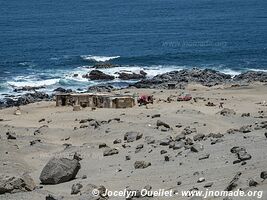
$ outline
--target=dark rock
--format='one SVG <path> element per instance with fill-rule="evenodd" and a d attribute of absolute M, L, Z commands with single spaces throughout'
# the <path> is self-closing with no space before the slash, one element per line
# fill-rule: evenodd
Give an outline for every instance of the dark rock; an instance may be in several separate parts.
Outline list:
<path fill-rule="evenodd" d="M 141 139 L 143 135 L 142 133 L 131 131 L 132 132 L 127 132 L 124 136 L 124 140 L 128 141 L 126 142 L 131 142 Z"/>
<path fill-rule="evenodd" d="M 185 145 L 193 145 L 194 144 L 192 139 L 190 138 L 186 138 L 185 141 Z"/>
<path fill-rule="evenodd" d="M 158 127 L 162 126 L 168 129 L 170 129 L 170 125 L 167 124 L 167 123 L 160 121 L 162 120 L 157 120 L 156 126 Z"/>
<path fill-rule="evenodd" d="M 83 186 L 81 183 L 75 183 L 77 184 L 73 184 L 71 189 L 71 193 L 72 195 L 80 193 L 81 189 Z"/>
<path fill-rule="evenodd" d="M 183 148 L 185 145 L 185 143 L 181 141 L 177 142 L 174 142 L 173 147 L 172 145 L 173 150 L 177 150 Z"/>
<path fill-rule="evenodd" d="M 255 180 L 251 179 L 250 178 L 248 185 L 249 183 L 249 187 L 256 187 L 258 184 Z"/>
<path fill-rule="evenodd" d="M 39 139 L 35 139 L 37 140 L 30 141 L 30 144 L 31 146 L 37 144 L 37 143 L 41 143 L 41 140 Z"/>
<path fill-rule="evenodd" d="M 209 188 L 213 186 L 213 182 L 209 182 L 211 183 L 206 183 L 204 186 L 204 188 Z"/>
<path fill-rule="evenodd" d="M 127 162 L 129 160 L 131 160 L 131 159 L 130 155 L 127 155 L 126 158 Z"/>
<path fill-rule="evenodd" d="M 223 139 L 219 138 L 217 139 L 211 139 L 211 145 L 217 144 L 218 143 L 223 142 Z"/>
<path fill-rule="evenodd" d="M 196 128 L 192 128 L 189 126 L 187 127 L 185 127 L 183 131 L 180 133 L 183 135 L 188 135 L 194 133 L 196 133 Z"/>
<path fill-rule="evenodd" d="M 34 190 L 36 186 L 33 180 L 28 174 L 24 174 L 21 176 L 6 175 L 2 174 L 1 176 L 0 174 L 0 194 L 10 193 L 23 192 L 32 191 Z"/>
<path fill-rule="evenodd" d="M 199 144 L 196 144 L 191 147 L 191 151 L 197 153 L 203 150 L 203 148 L 204 150 L 203 145 Z"/>
<path fill-rule="evenodd" d="M 99 145 L 99 149 L 107 147 L 106 143 L 102 143 L 100 144 Z"/>
<path fill-rule="evenodd" d="M 142 161 L 136 161 L 134 164 L 134 168 L 137 169 L 143 169 L 148 167 L 152 165 L 151 164 L 150 162 Z"/>
<path fill-rule="evenodd" d="M 106 148 L 103 153 L 103 156 L 109 156 L 114 155 L 119 153 L 119 151 L 117 149 L 113 148 Z"/>
<path fill-rule="evenodd" d="M 242 113 L 241 117 L 250 117 L 250 113 Z"/>
<path fill-rule="evenodd" d="M 115 139 L 113 142 L 113 144 L 119 144 L 123 141 L 120 139 Z"/>
<path fill-rule="evenodd" d="M 211 154 L 203 154 L 205 155 L 201 155 L 199 158 L 199 160 L 201 160 L 208 159 L 210 155 Z"/>
<path fill-rule="evenodd" d="M 243 126 L 238 130 L 243 133 L 247 133 L 251 132 L 251 125 L 245 125 L 247 126 Z"/>
<path fill-rule="evenodd" d="M 262 173 L 261 171 L 260 177 L 265 180 L 266 178 L 267 180 L 267 171 L 263 171 Z"/>
<path fill-rule="evenodd" d="M 233 109 L 225 108 L 219 112 L 217 113 L 223 116 L 229 116 L 237 114 L 236 113 Z"/>
<path fill-rule="evenodd" d="M 202 141 L 205 137 L 205 135 L 200 133 L 196 135 L 193 137 L 194 142 L 195 141 Z"/>
<path fill-rule="evenodd" d="M 135 152 L 136 153 L 137 153 L 142 150 L 140 149 L 143 149 L 144 145 L 142 144 L 138 144 L 140 145 L 137 145 Z"/>
<path fill-rule="evenodd" d="M 57 184 L 69 181 L 75 178 L 77 174 L 81 167 L 79 161 L 75 159 L 72 160 L 67 158 L 52 158 L 52 159 L 48 161 L 48 162 L 43 169 L 40 176 L 40 180 L 42 184 Z"/>
<path fill-rule="evenodd" d="M 16 133 L 12 132 L 8 132 L 6 133 L 7 139 L 16 140 Z"/>
<path fill-rule="evenodd" d="M 154 138 L 150 136 L 146 136 L 145 139 L 146 143 L 149 144 L 154 144 L 155 143 L 155 139 Z"/>
<path fill-rule="evenodd" d="M 167 155 L 166 156 L 165 154 L 164 159 L 167 163 L 170 159 L 171 158 Z"/>
<path fill-rule="evenodd" d="M 159 140 L 159 144 L 163 146 L 167 146 L 173 141 L 171 137 L 172 136 L 168 136 L 163 139 Z"/>
<path fill-rule="evenodd" d="M 162 115 L 159 114 L 155 114 L 150 117 L 152 118 L 158 118 Z"/>
<path fill-rule="evenodd" d="M 162 150 L 161 149 L 160 154 L 166 154 L 168 152 L 166 150 Z"/>
<path fill-rule="evenodd" d="M 50 194 L 49 193 L 46 197 L 46 200 L 62 200 L 65 198 L 62 196 L 57 196 Z"/>
<path fill-rule="evenodd" d="M 83 78 L 87 78 L 91 80 L 111 80 L 115 79 L 115 77 L 111 75 L 106 74 L 99 70 L 92 70 L 89 74 L 83 75 Z"/>
<path fill-rule="evenodd" d="M 175 137 L 175 141 L 178 141 L 183 140 L 187 137 L 183 134 L 180 134 Z"/>
<path fill-rule="evenodd" d="M 242 174 L 241 172 L 238 172 L 234 177 L 230 183 L 228 185 L 225 190 L 227 191 L 231 191 L 237 187 L 239 185 L 237 183 L 239 179 Z"/>

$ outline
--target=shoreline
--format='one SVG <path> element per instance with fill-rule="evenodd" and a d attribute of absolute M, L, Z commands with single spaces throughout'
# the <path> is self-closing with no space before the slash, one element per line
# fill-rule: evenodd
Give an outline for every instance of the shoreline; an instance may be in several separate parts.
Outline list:
<path fill-rule="evenodd" d="M 136 78 L 135 83 L 129 83 L 127 88 L 143 88 L 166 89 L 169 82 L 170 83 L 174 84 L 177 89 L 185 87 L 188 84 L 194 83 L 203 85 L 208 87 L 212 87 L 218 85 L 224 85 L 231 84 L 236 87 L 243 85 L 250 84 L 254 82 L 258 82 L 267 83 L 267 72 L 256 71 L 251 71 L 245 72 L 235 76 L 231 76 L 227 74 L 222 73 L 218 71 L 209 69 L 202 69 L 192 68 L 194 69 L 189 69 L 169 72 L 157 75 L 152 78 L 145 78 L 146 74 L 145 72 L 139 72 L 142 74 L 135 74 L 134 72 L 130 72 L 133 74 L 128 74 L 122 73 L 121 76 L 126 80 L 132 80 L 132 78 Z M 45 88 L 45 86 L 36 87 L 26 86 L 14 88 L 13 94 L 7 95 L 0 100 L 0 108 L 4 108 L 9 107 L 25 105 L 36 102 L 41 101 L 49 101 L 53 100 L 54 95 L 61 92 L 66 93 L 71 93 L 76 91 L 70 89 L 66 89 L 61 87 L 54 89 L 54 91 L 49 94 L 41 90 Z M 112 84 L 99 84 L 94 86 L 89 86 L 86 92 L 109 92 L 113 91 L 118 90 L 118 91 L 125 88 L 117 88 L 112 86 Z M 97 72 L 93 74 L 93 78 L 97 80 L 105 80 L 106 78 L 110 79 L 110 75 L 107 75 L 100 71 L 96 70 Z M 140 80 L 140 76 L 144 78 Z M 88 79 L 90 76 L 88 73 Z"/>

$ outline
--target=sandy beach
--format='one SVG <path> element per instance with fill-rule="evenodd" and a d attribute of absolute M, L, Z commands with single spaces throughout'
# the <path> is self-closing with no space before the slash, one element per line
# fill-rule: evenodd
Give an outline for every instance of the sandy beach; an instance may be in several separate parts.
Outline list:
<path fill-rule="evenodd" d="M 27 173 L 31 176 L 36 186 L 33 191 L 1 194 L 0 199 L 16 200 L 29 199 L 44 199 L 51 194 L 57 199 L 102 199 L 102 197 L 94 198 L 82 191 L 88 185 L 102 186 L 111 191 L 121 191 L 125 189 L 140 190 L 145 187 L 155 191 L 161 189 L 178 192 L 192 190 L 207 191 L 205 190 L 225 191 L 237 173 L 242 172 L 238 179 L 234 181 L 233 191 L 240 189 L 246 192 L 251 191 L 264 191 L 261 199 L 267 199 L 267 181 L 261 178 L 261 173 L 267 170 L 267 140 L 266 136 L 267 98 L 267 86 L 261 83 L 255 83 L 247 86 L 233 87 L 222 85 L 210 88 L 193 84 L 188 85 L 185 90 L 133 89 L 117 90 L 113 93 L 128 94 L 152 94 L 155 99 L 153 104 L 124 109 L 100 108 L 93 110 L 89 108 L 84 108 L 80 111 L 73 111 L 73 107 L 55 107 L 55 101 L 47 102 L 40 102 L 20 107 L 21 114 L 14 116 L 15 107 L 0 110 L 0 168 L 1 174 L 17 176 Z M 79 155 L 81 168 L 74 179 L 60 184 L 50 185 L 41 184 L 39 177 L 46 163 L 53 157 L 72 159 L 75 153 Z M 183 91 L 189 93 L 194 97 L 191 101 L 176 101 L 178 94 Z M 200 199 L 202 198 L 183 197 L 179 194 L 171 197 L 143 197 L 143 199 Z M 124 141 L 126 132 L 138 133 L 142 135 L 131 142 Z M 209 197 L 205 199 L 258 199 L 257 195 L 252 197 Z M 82 189 L 76 194 L 70 195 L 74 184 L 82 184 Z M 108 156 L 102 154 L 108 147 L 116 149 L 116 153 Z M 246 150 L 241 156 L 233 147 L 242 147 Z M 141 168 L 136 167 L 136 161 L 144 161 Z M 108 199 L 125 199 L 125 197 L 116 197 L 112 196 Z M 213 103 L 215 106 L 207 106 L 208 102 Z M 223 108 L 218 107 L 223 102 Z M 220 113 L 223 109 L 227 112 Z M 10 133 L 13 137 L 9 137 Z"/>

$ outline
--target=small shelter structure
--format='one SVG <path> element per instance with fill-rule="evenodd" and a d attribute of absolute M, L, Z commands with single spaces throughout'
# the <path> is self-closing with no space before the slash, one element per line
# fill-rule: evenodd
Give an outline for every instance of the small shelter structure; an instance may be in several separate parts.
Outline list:
<path fill-rule="evenodd" d="M 70 106 L 79 105 L 82 107 L 88 107 L 107 108 L 129 108 L 135 106 L 135 100 L 133 96 L 129 95 L 117 95 L 88 93 L 61 93 L 56 95 L 56 106 Z"/>

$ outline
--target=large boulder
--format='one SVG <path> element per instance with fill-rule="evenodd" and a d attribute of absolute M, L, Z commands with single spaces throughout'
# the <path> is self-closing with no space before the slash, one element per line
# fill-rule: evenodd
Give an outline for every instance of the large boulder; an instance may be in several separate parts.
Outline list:
<path fill-rule="evenodd" d="M 115 79 L 115 77 L 111 75 L 106 74 L 103 72 L 99 70 L 93 70 L 88 74 L 87 74 L 82 77 L 87 78 L 93 80 L 111 80 Z"/>
<path fill-rule="evenodd" d="M 8 193 L 25 192 L 34 190 L 36 186 L 33 180 L 28 174 L 24 174 L 21 176 L 5 175 L 1 174 L 0 177 L 0 194 Z"/>
<path fill-rule="evenodd" d="M 69 181 L 75 178 L 77 174 L 81 167 L 79 161 L 75 159 L 61 158 L 52 158 L 45 166 L 42 171 L 40 176 L 40 180 L 42 184 L 57 184 Z"/>

